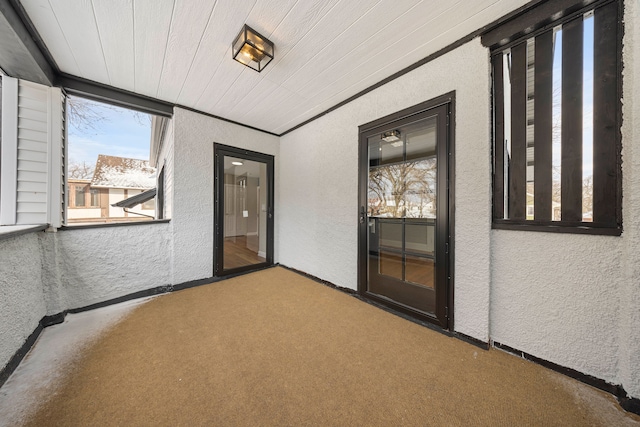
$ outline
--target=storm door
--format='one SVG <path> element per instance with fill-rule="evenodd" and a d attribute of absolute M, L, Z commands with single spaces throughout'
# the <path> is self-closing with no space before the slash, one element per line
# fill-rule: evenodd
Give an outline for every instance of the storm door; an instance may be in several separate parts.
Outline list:
<path fill-rule="evenodd" d="M 215 275 L 220 276 L 252 270 L 273 264 L 273 156 L 216 144 L 215 149 L 215 216 L 214 227 L 215 233 L 214 266 Z"/>
<path fill-rule="evenodd" d="M 450 282 L 450 234 L 448 181 L 449 175 L 449 138 L 448 119 L 450 104 L 446 103 L 433 108 L 402 117 L 400 112 L 387 122 L 383 119 L 375 122 L 373 127 L 361 127 L 360 140 L 360 214 L 359 293 L 365 297 L 422 320 L 427 320 L 444 328 L 449 328 Z"/>

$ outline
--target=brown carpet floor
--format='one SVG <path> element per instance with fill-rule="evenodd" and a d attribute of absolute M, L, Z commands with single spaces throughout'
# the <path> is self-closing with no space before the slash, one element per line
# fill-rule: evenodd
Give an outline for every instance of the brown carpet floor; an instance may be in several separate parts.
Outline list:
<path fill-rule="evenodd" d="M 93 343 L 70 370 L 61 386 L 49 395 L 29 421 L 34 426 L 180 425 L 199 426 L 250 425 L 357 425 L 390 426 L 395 425 L 448 426 L 518 425 L 607 426 L 639 425 L 640 417 L 624 412 L 609 395 L 527 361 L 496 350 L 486 351 L 410 322 L 282 268 L 276 268 L 159 297 L 143 305 Z"/>

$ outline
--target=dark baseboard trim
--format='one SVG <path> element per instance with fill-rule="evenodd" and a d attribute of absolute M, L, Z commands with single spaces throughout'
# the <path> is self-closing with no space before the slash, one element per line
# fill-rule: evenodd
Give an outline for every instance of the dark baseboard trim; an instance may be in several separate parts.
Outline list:
<path fill-rule="evenodd" d="M 617 385 L 611 384 L 603 380 L 567 367 L 562 366 L 557 364 L 537 357 L 522 351 L 494 341 L 493 347 L 530 361 L 549 369 L 577 380 L 591 386 L 614 395 L 618 400 L 624 410 L 640 415 L 640 399 L 629 397 L 624 389 L 621 385 Z"/>
<path fill-rule="evenodd" d="M 66 310 L 62 312 L 52 315 L 45 315 L 39 322 L 36 328 L 25 341 L 21 347 L 17 350 L 9 361 L 0 371 L 0 389 L 16 369 L 33 346 L 44 329 L 44 328 L 58 324 L 63 323 L 67 314 L 80 313 L 132 300 L 153 296 L 174 292 L 213 283 L 275 267 L 275 264 L 255 270 L 242 272 L 222 277 L 211 277 L 185 282 L 175 285 L 166 285 L 136 292 L 90 305 Z"/>
<path fill-rule="evenodd" d="M 0 371 L 0 388 L 2 387 L 11 375 L 17 368 L 23 359 L 35 343 L 44 328 L 42 319 L 33 332 L 29 336 L 4 367 Z"/>
<path fill-rule="evenodd" d="M 618 396 L 618 400 L 623 409 L 627 411 L 635 414 L 640 415 L 640 398 L 633 398 L 626 396 L 622 397 Z M 626 391 L 624 394 L 626 395 Z"/>
<path fill-rule="evenodd" d="M 462 333 L 453 331 L 453 336 L 454 336 L 459 339 L 468 343 L 484 350 L 489 350 L 490 348 L 490 343 L 481 340 Z"/>
<path fill-rule="evenodd" d="M 336 285 L 331 282 L 322 279 L 318 277 L 297 269 L 281 264 L 276 264 L 279 266 L 314 281 L 329 287 L 335 289 L 353 296 L 358 296 L 355 290 L 349 288 L 343 287 Z"/>

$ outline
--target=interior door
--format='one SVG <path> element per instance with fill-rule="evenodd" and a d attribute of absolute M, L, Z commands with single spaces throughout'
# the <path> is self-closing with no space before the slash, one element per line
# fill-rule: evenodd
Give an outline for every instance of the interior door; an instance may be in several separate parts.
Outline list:
<path fill-rule="evenodd" d="M 215 219 L 214 270 L 216 277 L 256 269 L 273 264 L 273 156 L 217 144 L 215 144 Z"/>
<path fill-rule="evenodd" d="M 413 316 L 448 328 L 450 284 L 449 259 L 450 224 L 449 219 L 449 133 L 448 124 L 449 103 L 398 119 L 397 113 L 392 120 L 361 131 L 360 144 L 360 185 L 361 189 L 360 234 L 360 272 L 359 291 L 363 296 Z"/>

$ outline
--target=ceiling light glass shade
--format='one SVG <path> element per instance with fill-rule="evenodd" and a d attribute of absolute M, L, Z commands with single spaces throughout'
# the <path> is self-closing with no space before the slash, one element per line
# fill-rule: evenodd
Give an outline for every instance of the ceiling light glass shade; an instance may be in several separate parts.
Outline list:
<path fill-rule="evenodd" d="M 270 63 L 274 56 L 274 47 L 273 43 L 253 30 L 249 26 L 245 25 L 234 41 L 232 47 L 233 58 L 237 61 L 259 72 L 261 71 Z"/>

